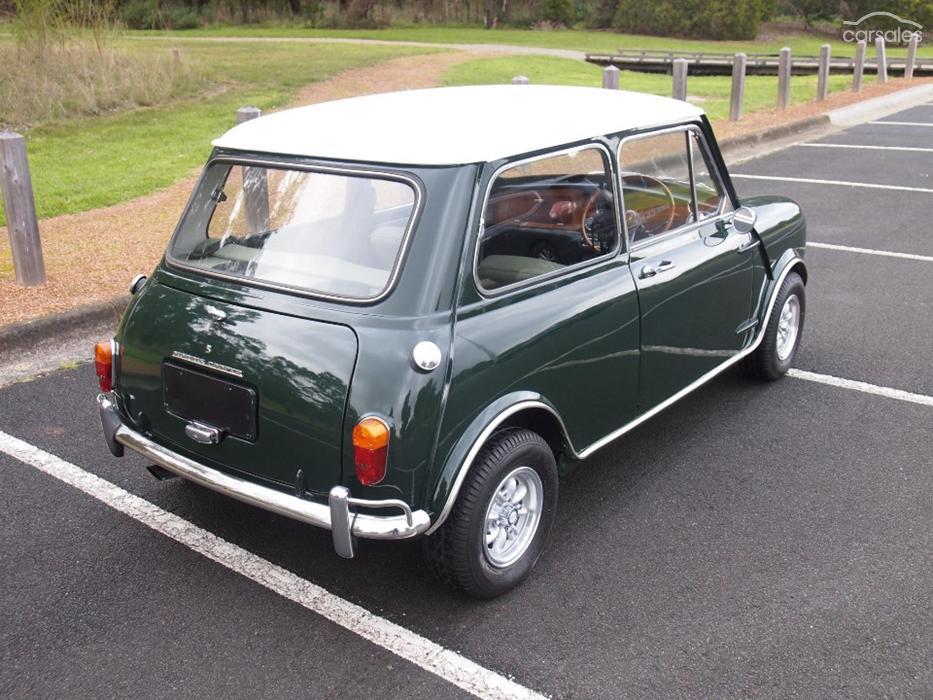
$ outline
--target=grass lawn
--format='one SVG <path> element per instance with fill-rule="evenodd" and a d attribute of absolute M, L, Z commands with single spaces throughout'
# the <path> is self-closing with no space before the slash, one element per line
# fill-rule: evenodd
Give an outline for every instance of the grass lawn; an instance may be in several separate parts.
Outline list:
<path fill-rule="evenodd" d="M 259 36 L 282 37 L 337 37 L 377 39 L 391 41 L 413 41 L 433 43 L 500 44 L 576 50 L 587 52 L 614 52 L 621 48 L 658 49 L 667 50 L 749 52 L 776 52 L 786 45 L 799 55 L 817 55 L 821 44 L 830 43 L 834 54 L 841 56 L 854 56 L 854 45 L 820 36 L 812 36 L 800 34 L 780 35 L 766 41 L 722 41 L 688 40 L 600 31 L 571 30 L 555 31 L 512 29 L 488 30 L 473 26 L 437 26 L 397 27 L 379 30 L 343 30 L 306 28 L 299 26 L 219 26 L 176 32 L 180 36 Z M 933 46 L 921 42 L 918 55 L 933 56 Z M 889 56 L 904 56 L 906 48 L 888 47 Z"/>
<path fill-rule="evenodd" d="M 106 115 L 78 118 L 36 127 L 25 134 L 39 218 L 78 212 L 125 201 L 174 183 L 202 163 L 210 151 L 210 142 L 234 124 L 236 108 L 249 104 L 267 111 L 287 104 L 301 87 L 330 77 L 343 70 L 365 66 L 400 56 L 429 52 L 433 50 L 400 46 L 317 45 L 298 43 L 253 43 L 185 42 L 182 60 L 196 62 L 210 79 L 205 95 L 162 106 Z M 129 41 L 122 44 L 132 52 L 169 51 L 170 43 Z M 0 206 L 0 224 L 5 222 Z"/>
<path fill-rule="evenodd" d="M 511 56 L 479 59 L 454 66 L 443 76 L 446 85 L 496 84 L 509 83 L 514 76 L 526 75 L 533 83 L 599 87 L 601 83 L 601 67 L 574 60 L 547 56 Z M 718 76 L 693 76 L 688 78 L 688 96 L 714 120 L 728 117 L 731 86 L 731 78 Z M 749 76 L 746 81 L 745 112 L 771 108 L 776 104 L 777 78 L 768 76 Z M 623 71 L 620 75 L 620 88 L 666 96 L 671 96 L 672 85 L 671 76 Z M 791 99 L 794 104 L 815 99 L 818 78 L 814 76 L 793 76 L 791 82 Z M 851 85 L 851 76 L 830 76 L 830 91 L 847 90 Z M 865 75 L 866 83 L 874 81 L 874 77 Z"/>

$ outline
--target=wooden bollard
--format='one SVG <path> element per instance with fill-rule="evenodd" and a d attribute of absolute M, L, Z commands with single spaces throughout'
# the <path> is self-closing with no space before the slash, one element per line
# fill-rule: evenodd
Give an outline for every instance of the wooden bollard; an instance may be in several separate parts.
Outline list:
<path fill-rule="evenodd" d="M 607 89 L 618 90 L 619 86 L 620 70 L 614 66 L 608 66 L 603 70 L 602 79 L 602 87 Z"/>
<path fill-rule="evenodd" d="M 852 92 L 860 92 L 862 88 L 864 70 L 864 66 L 867 46 L 864 40 L 857 41 L 853 73 Z"/>
<path fill-rule="evenodd" d="M 875 40 L 876 51 L 877 71 L 878 81 L 882 83 L 888 82 L 888 69 L 886 55 L 886 50 L 885 41 L 883 36 L 877 36 Z"/>
<path fill-rule="evenodd" d="M 16 281 L 20 286 L 37 286 L 47 282 L 31 179 L 28 163 L 25 140 L 20 134 L 10 131 L 2 131 L 0 135 L 0 182 Z"/>
<path fill-rule="evenodd" d="M 783 47 L 779 53 L 778 80 L 778 89 L 777 106 L 779 110 L 786 110 L 789 104 L 790 88 L 790 82 L 792 66 L 792 55 L 790 47 Z"/>
<path fill-rule="evenodd" d="M 525 85 L 530 84 L 529 78 L 525 76 L 517 76 L 512 79 L 511 83 L 515 85 Z"/>
<path fill-rule="evenodd" d="M 741 119 L 743 108 L 747 57 L 745 53 L 737 53 L 733 59 L 730 107 L 730 121 L 737 121 Z"/>
<path fill-rule="evenodd" d="M 826 101 L 828 94 L 828 89 L 831 49 L 830 44 L 823 44 L 820 49 L 818 75 L 817 101 Z"/>
<path fill-rule="evenodd" d="M 688 65 L 687 61 L 682 58 L 673 59 L 672 66 L 673 87 L 672 92 L 673 98 L 683 101 L 687 100 L 687 87 Z"/>
<path fill-rule="evenodd" d="M 249 233 L 265 232 L 269 226 L 269 202 L 267 174 L 264 168 L 243 167 L 243 181 L 244 205 Z M 236 116 L 237 125 L 261 117 L 261 110 L 255 107 L 246 106 L 238 109 Z"/>
<path fill-rule="evenodd" d="M 909 41 L 908 46 L 905 67 L 904 77 L 909 80 L 913 78 L 916 60 L 916 56 L 919 39 L 919 35 L 915 32 Z"/>

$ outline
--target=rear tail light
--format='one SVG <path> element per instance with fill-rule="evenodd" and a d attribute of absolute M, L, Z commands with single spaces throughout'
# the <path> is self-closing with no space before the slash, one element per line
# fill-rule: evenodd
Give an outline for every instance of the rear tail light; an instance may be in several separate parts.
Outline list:
<path fill-rule="evenodd" d="M 101 392 L 105 393 L 111 391 L 113 387 L 113 348 L 114 342 L 112 340 L 101 342 L 96 344 L 95 349 L 95 367 Z"/>
<path fill-rule="evenodd" d="M 384 420 L 374 417 L 369 417 L 361 420 L 354 428 L 352 435 L 356 476 L 359 482 L 364 485 L 372 485 L 377 484 L 383 480 L 386 473 L 387 455 L 390 432 L 388 426 Z"/>

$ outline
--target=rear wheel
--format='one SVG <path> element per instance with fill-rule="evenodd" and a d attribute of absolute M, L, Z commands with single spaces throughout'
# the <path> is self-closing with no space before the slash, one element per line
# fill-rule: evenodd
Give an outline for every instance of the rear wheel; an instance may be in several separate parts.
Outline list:
<path fill-rule="evenodd" d="M 802 334 L 806 307 L 805 288 L 802 278 L 795 272 L 790 272 L 784 280 L 779 291 L 763 338 L 759 347 L 741 363 L 746 374 L 760 380 L 773 381 L 784 375 L 790 367 L 798 350 Z"/>
<path fill-rule="evenodd" d="M 425 539 L 425 552 L 434 572 L 442 580 L 470 596 L 481 598 L 492 598 L 508 591 L 517 585 L 530 573 L 542 551 L 553 520 L 556 505 L 558 477 L 555 458 L 548 445 L 538 434 L 526 429 L 506 429 L 495 434 L 479 454 L 463 485 L 449 517 L 437 532 Z"/>

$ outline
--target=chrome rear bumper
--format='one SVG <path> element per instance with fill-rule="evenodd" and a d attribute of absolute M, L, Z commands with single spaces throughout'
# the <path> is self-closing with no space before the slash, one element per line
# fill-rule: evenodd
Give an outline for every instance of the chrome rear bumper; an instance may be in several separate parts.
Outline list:
<path fill-rule="evenodd" d="M 172 451 L 126 426 L 123 422 L 111 394 L 100 394 L 97 398 L 105 440 L 114 456 L 122 456 L 124 446 L 134 450 L 164 469 L 205 487 L 249 504 L 319 527 L 331 530 L 336 554 L 347 558 L 354 557 L 353 538 L 380 539 L 408 539 L 424 532 L 430 527 L 430 518 L 424 510 L 413 511 L 405 502 L 397 499 L 371 500 L 352 498 L 348 488 L 336 485 L 329 491 L 328 504 L 318 503 L 250 482 L 211 468 Z M 351 507 L 378 509 L 389 508 L 403 511 L 398 515 L 379 516 L 351 511 Z"/>

